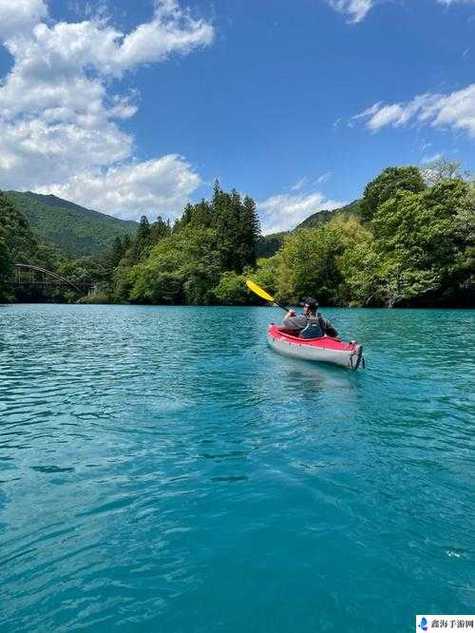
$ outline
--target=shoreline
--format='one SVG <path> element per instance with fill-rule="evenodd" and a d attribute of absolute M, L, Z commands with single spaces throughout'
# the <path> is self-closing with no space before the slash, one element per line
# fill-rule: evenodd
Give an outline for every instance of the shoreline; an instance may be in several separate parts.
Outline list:
<path fill-rule="evenodd" d="M 12 302 L 0 302 L 0 307 L 17 306 L 55 305 L 72 306 L 106 306 L 117 307 L 121 306 L 128 307 L 194 308 L 223 308 L 228 309 L 243 308 L 259 308 L 274 309 L 278 306 L 263 305 L 259 304 L 182 304 L 158 303 L 154 304 L 150 303 L 100 302 L 69 302 L 47 301 L 16 301 Z M 470 311 L 475 309 L 475 304 L 471 305 L 456 305 L 432 304 L 434 305 L 414 306 L 338 306 L 324 305 L 320 306 L 320 311 L 333 310 L 370 310 L 393 311 L 412 310 L 416 311 L 429 310 L 465 310 Z M 299 310 L 301 306 L 295 305 L 289 305 L 290 308 Z"/>

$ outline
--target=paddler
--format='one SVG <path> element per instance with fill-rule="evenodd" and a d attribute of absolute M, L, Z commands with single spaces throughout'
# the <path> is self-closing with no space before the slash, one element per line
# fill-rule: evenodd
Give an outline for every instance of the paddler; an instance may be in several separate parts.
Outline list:
<path fill-rule="evenodd" d="M 332 337 L 337 337 L 338 333 L 329 320 L 324 317 L 318 310 L 319 305 L 317 300 L 311 297 L 307 297 L 303 303 L 303 314 L 298 315 L 294 310 L 290 310 L 284 318 L 282 327 L 286 330 L 292 330 L 299 334 L 302 338 L 318 338 L 325 334 Z"/>

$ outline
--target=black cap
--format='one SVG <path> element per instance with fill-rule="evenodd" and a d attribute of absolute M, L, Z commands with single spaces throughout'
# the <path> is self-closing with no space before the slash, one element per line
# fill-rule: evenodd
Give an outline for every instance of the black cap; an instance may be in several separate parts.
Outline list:
<path fill-rule="evenodd" d="M 303 305 L 307 305 L 312 309 L 317 310 L 319 306 L 318 302 L 315 298 L 311 297 L 306 297 L 303 302 Z"/>

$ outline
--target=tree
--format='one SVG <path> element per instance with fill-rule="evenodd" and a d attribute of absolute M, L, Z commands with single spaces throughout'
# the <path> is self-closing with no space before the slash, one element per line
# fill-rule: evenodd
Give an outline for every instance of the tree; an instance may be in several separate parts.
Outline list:
<path fill-rule="evenodd" d="M 235 191 L 230 194 L 223 192 L 216 183 L 212 204 L 213 218 L 213 227 L 216 231 L 218 242 L 217 248 L 220 254 L 221 264 L 223 270 L 233 270 L 237 272 L 241 272 L 241 257 L 237 250 L 239 246 L 240 217 L 241 205 L 239 194 Z"/>
<path fill-rule="evenodd" d="M 6 230 L 0 225 L 0 301 L 3 301 L 7 299 L 9 295 L 9 287 L 8 280 L 11 274 L 13 268 L 13 264 L 10 252 L 7 245 L 6 236 Z"/>
<path fill-rule="evenodd" d="M 239 241 L 238 252 L 240 260 L 239 264 L 242 270 L 247 266 L 254 266 L 256 262 L 256 254 L 257 244 L 260 237 L 260 224 L 256 209 L 256 205 L 253 199 L 246 195 L 240 207 L 240 228 L 238 237 Z"/>
<path fill-rule="evenodd" d="M 14 201 L 0 192 L 0 275 L 2 279 L 0 285 L 4 288 L 0 291 L 4 298 L 7 294 L 10 299 L 21 298 L 36 299 L 45 297 L 45 290 L 39 287 L 35 288 L 30 287 L 25 296 L 22 289 L 9 289 L 6 280 L 11 274 L 14 264 L 27 264 L 40 266 L 54 272 L 65 261 L 65 257 L 49 246 L 38 241 L 24 215 L 16 206 Z M 54 292 L 47 295 L 49 297 L 60 298 Z"/>
<path fill-rule="evenodd" d="M 152 243 L 151 238 L 151 230 L 149 222 L 146 216 L 141 216 L 138 230 L 132 245 L 131 254 L 132 261 L 136 263 L 148 255 Z"/>
<path fill-rule="evenodd" d="M 195 226 L 205 228 L 211 228 L 213 221 L 212 210 L 209 204 L 206 200 L 202 199 L 201 201 L 192 208 L 191 223 Z"/>
<path fill-rule="evenodd" d="M 405 191 L 417 193 L 423 191 L 425 187 L 420 171 L 417 167 L 409 166 L 405 167 L 393 167 L 387 168 L 378 176 L 366 186 L 360 207 L 362 218 L 367 221 L 371 220 L 376 212 L 379 206 L 391 198 L 395 196 L 398 191 Z"/>
<path fill-rule="evenodd" d="M 279 252 L 275 255 L 267 258 L 262 257 L 258 259 L 254 270 L 248 272 L 248 276 L 262 287 L 273 295 L 277 294 L 280 261 L 281 257 L 281 252 Z M 251 298 L 255 300 L 255 296 Z"/>
<path fill-rule="evenodd" d="M 159 215 L 156 221 L 151 225 L 149 234 L 150 244 L 157 244 L 161 240 L 167 237 L 171 234 L 171 228 L 169 220 L 165 220 Z"/>
<path fill-rule="evenodd" d="M 244 276 L 232 271 L 224 271 L 221 276 L 217 286 L 214 290 L 214 294 L 219 302 L 225 305 L 238 305 L 248 303 L 250 298 L 247 290 L 246 289 Z"/>
<path fill-rule="evenodd" d="M 201 227 L 207 228 L 211 227 L 213 222 L 212 211 L 210 204 L 206 200 L 202 199 L 199 203 L 194 205 L 190 204 L 187 204 L 183 213 L 182 217 L 176 220 L 174 227 L 175 232 L 180 230 L 185 226 L 190 224 Z"/>
<path fill-rule="evenodd" d="M 136 240 L 122 245 L 122 257 L 117 245 L 113 283 L 115 300 L 143 303 L 239 304 L 257 301 L 245 289 L 245 278 L 250 277 L 281 301 L 296 302 L 308 295 L 316 296 L 322 304 L 380 306 L 470 304 L 475 284 L 475 185 L 459 179 L 442 179 L 430 188 L 425 186 L 416 167 L 387 169 L 367 187 L 361 206 L 366 206 L 366 215 L 362 219 L 358 210 L 338 215 L 310 228 L 303 228 L 282 237 L 284 243 L 275 255 L 255 261 L 255 249 L 259 234 L 259 225 L 254 201 L 248 197 L 242 198 L 236 190 L 224 192 L 216 182 L 212 200 L 187 205 L 182 216 L 171 229 L 169 223 L 161 218 L 151 225 L 143 218 Z M 90 270 L 86 262 L 77 262 L 71 274 L 80 274 L 83 268 Z"/>
<path fill-rule="evenodd" d="M 3 230 L 3 239 L 11 257 L 16 263 L 28 263 L 30 264 L 39 263 L 38 252 L 38 243 L 34 236 L 26 219 L 23 215 L 4 194 L 0 192 L 0 226 Z"/>
<path fill-rule="evenodd" d="M 354 220 L 352 239 L 348 240 L 342 253 L 338 258 L 337 263 L 342 279 L 339 289 L 339 298 L 344 305 L 358 305 L 362 306 L 373 305 L 380 305 L 383 301 L 380 272 L 380 257 L 377 251 L 374 236 L 369 228 Z"/>
<path fill-rule="evenodd" d="M 472 255 L 475 245 L 475 183 L 468 184 L 466 196 L 461 201 L 461 203 L 457 210 L 457 214 L 456 218 L 458 234 L 461 242 L 467 246 L 467 251 L 471 251 Z"/>
<path fill-rule="evenodd" d="M 242 200 L 240 194 L 234 189 L 230 194 L 222 191 L 218 183 L 216 183 L 211 207 L 212 211 L 212 225 L 216 231 L 218 239 L 218 248 L 220 252 L 222 266 L 223 270 L 233 270 L 238 273 L 242 272 L 245 266 L 254 265 L 256 260 L 256 254 L 257 242 L 260 235 L 260 228 L 255 203 L 248 195 Z"/>
<path fill-rule="evenodd" d="M 126 250 L 118 242 L 114 245 L 110 257 L 114 271 L 111 282 L 111 290 L 116 300 L 143 302 L 209 303 L 219 300 L 214 293 L 219 284 L 222 273 L 233 270 L 239 276 L 245 267 L 255 264 L 255 250 L 260 231 L 255 203 L 249 196 L 243 199 L 235 189 L 230 193 L 224 192 L 216 180 L 211 203 L 203 199 L 195 204 L 187 204 L 182 215 L 175 223 L 172 230 L 169 222 L 160 217 L 150 226 L 146 217 L 142 217 L 135 239 Z"/>
<path fill-rule="evenodd" d="M 122 271 L 121 282 L 123 287 L 128 287 L 128 300 L 141 303 L 183 303 L 200 304 L 213 302 L 213 288 L 218 284 L 220 271 L 219 262 L 219 255 L 216 248 L 217 238 L 214 230 L 194 227 L 190 225 L 184 227 L 181 231 L 161 240 L 152 250 L 148 258 L 131 269 Z"/>
<path fill-rule="evenodd" d="M 323 225 L 314 229 L 303 229 L 289 235 L 285 240 L 278 257 L 277 294 L 279 298 L 294 303 L 306 296 L 317 296 L 323 304 L 338 304 L 338 289 L 342 279 L 337 263 L 338 256 L 342 254 L 344 247 L 341 232 L 337 229 L 328 225 Z"/>
<path fill-rule="evenodd" d="M 464 267 L 466 252 L 468 245 L 467 238 L 460 233 L 460 213 L 464 206 L 469 192 L 467 183 L 460 180 L 445 180 L 430 188 L 418 193 L 399 191 L 379 207 L 371 223 L 374 233 L 381 261 L 380 274 L 386 293 L 386 304 L 390 306 L 408 302 L 428 296 L 436 300 L 437 296 L 458 285 L 466 272 Z"/>
<path fill-rule="evenodd" d="M 427 187 L 433 186 L 445 180 L 463 179 L 467 174 L 462 173 L 461 165 L 462 165 L 461 161 L 450 161 L 442 157 L 427 164 L 422 168 L 420 169 L 422 177 Z"/>
<path fill-rule="evenodd" d="M 125 254 L 125 245 L 121 237 L 116 237 L 106 259 L 107 266 L 113 269 L 118 266 L 120 261 Z"/>

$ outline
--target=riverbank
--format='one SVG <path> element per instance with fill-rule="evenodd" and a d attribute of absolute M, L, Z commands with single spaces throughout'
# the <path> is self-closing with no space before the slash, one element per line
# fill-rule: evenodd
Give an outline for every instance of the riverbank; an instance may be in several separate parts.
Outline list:
<path fill-rule="evenodd" d="M 456 309 L 475 308 L 475 285 L 455 293 L 451 297 L 437 296 L 435 292 L 432 297 L 420 297 L 416 298 L 411 301 L 402 301 L 390 307 L 395 309 L 402 308 L 425 309 L 437 308 Z M 77 302 L 82 304 L 117 305 L 134 305 L 126 302 L 115 301 L 108 295 L 99 293 L 96 295 L 90 295 L 82 298 Z M 384 307 L 388 308 L 388 306 L 364 306 L 353 303 L 346 305 L 330 305 L 322 306 L 322 308 L 365 308 Z M 248 304 L 242 302 L 236 305 L 243 306 L 255 307 L 262 305 L 250 297 Z M 171 305 L 169 304 L 144 304 L 147 305 Z M 217 304 L 202 304 L 211 307 Z M 232 306 L 234 304 L 229 303 L 224 305 Z"/>

